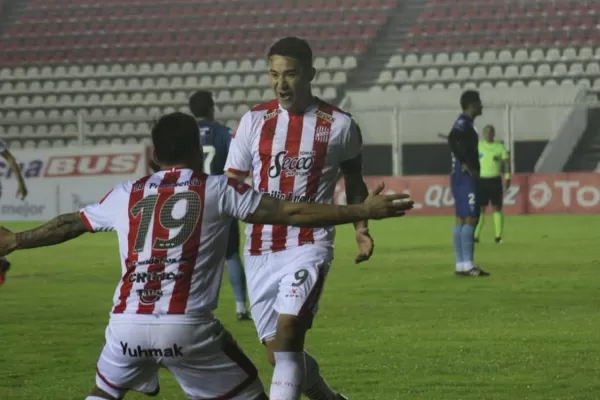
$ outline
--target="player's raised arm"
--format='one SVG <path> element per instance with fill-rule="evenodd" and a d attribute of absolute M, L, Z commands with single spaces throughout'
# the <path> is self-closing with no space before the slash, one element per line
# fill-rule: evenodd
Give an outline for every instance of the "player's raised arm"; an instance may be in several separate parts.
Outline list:
<path fill-rule="evenodd" d="M 18 187 L 16 196 L 23 199 L 27 196 L 28 192 L 20 167 L 13 155 L 8 149 L 7 145 L 4 141 L 0 140 L 0 155 L 6 160 L 8 165 L 15 175 L 18 182 Z"/>
<path fill-rule="evenodd" d="M 225 166 L 226 175 L 237 179 L 238 181 L 243 182 L 247 177 L 252 166 L 251 130 L 252 126 L 252 114 L 249 112 L 242 117 L 238 126 L 232 137 L 232 138 Z"/>

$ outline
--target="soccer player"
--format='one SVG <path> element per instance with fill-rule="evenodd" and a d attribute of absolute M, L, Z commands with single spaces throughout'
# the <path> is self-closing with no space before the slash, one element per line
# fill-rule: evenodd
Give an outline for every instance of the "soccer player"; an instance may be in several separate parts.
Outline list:
<path fill-rule="evenodd" d="M 27 195 L 28 191 L 19 165 L 13 155 L 9 150 L 7 144 L 2 140 L 0 140 L 0 156 L 5 159 L 9 167 L 15 175 L 18 182 L 18 187 L 16 195 L 19 198 L 23 200 Z M 4 284 L 6 279 L 6 275 L 12 264 L 4 257 L 0 257 L 0 287 Z M 2 193 L 1 186 L 0 188 L 0 197 Z"/>
<path fill-rule="evenodd" d="M 456 260 L 456 274 L 460 276 L 486 276 L 490 274 L 474 264 L 474 232 L 477 225 L 480 212 L 478 200 L 478 182 L 480 171 L 478 144 L 478 135 L 474 127 L 474 119 L 482 113 L 483 106 L 478 92 L 473 90 L 467 90 L 461 95 L 460 102 L 463 112 L 457 119 L 448 137 L 448 143 L 450 147 L 452 156 L 452 168 L 450 180 L 451 188 L 455 203 L 456 222 L 453 232 L 453 238 Z"/>
<path fill-rule="evenodd" d="M 407 197 L 402 195 L 378 196 L 384 187 L 382 183 L 363 204 L 342 207 L 326 204 L 300 204 L 280 200 L 258 193 L 246 184 L 224 176 L 208 176 L 201 172 L 203 160 L 198 127 L 193 117 L 178 112 L 161 117 L 152 130 L 154 154 L 161 171 L 132 182 L 124 182 L 114 187 L 103 199 L 76 212 L 59 216 L 39 227 L 15 234 L 0 227 L 0 256 L 13 251 L 53 245 L 73 239 L 87 232 L 117 231 L 123 274 L 116 291 L 105 343 L 97 365 L 96 386 L 86 400 L 121 399 L 129 389 L 156 396 L 159 392 L 158 371 L 161 365 L 172 372 L 189 399 L 217 399 L 268 400 L 255 367 L 212 313 L 217 306 L 227 237 L 231 217 L 257 224 L 287 224 L 306 227 L 323 226 L 363 220 L 401 216 L 412 207 L 412 202 L 397 202 Z"/>
<path fill-rule="evenodd" d="M 189 98 L 189 106 L 190 110 L 198 122 L 200 128 L 201 142 L 204 153 L 204 171 L 212 175 L 223 175 L 232 135 L 231 129 L 218 123 L 214 119 L 215 105 L 212 93 L 208 91 L 198 91 Z M 240 242 L 240 234 L 238 221 L 234 219 L 230 228 L 226 254 L 227 270 L 230 283 L 233 289 L 236 301 L 236 315 L 238 320 L 242 321 L 251 319 L 246 306 L 246 286 L 244 270 L 239 254 Z"/>
<path fill-rule="evenodd" d="M 348 204 L 362 203 L 368 193 L 362 174 L 362 140 L 359 128 L 351 115 L 313 96 L 310 85 L 315 76 L 312 51 L 307 42 L 295 37 L 286 37 L 273 44 L 268 53 L 269 76 L 277 99 L 254 107 L 242 117 L 232 142 L 226 166 L 227 173 L 241 181 L 253 170 L 253 184 L 256 190 L 296 202 L 332 203 L 339 170 L 344 176 Z M 330 387 L 322 377 L 317 360 L 304 350 L 305 334 L 311 326 L 333 257 L 334 228 L 289 228 L 281 225 L 249 224 L 246 228 L 245 263 L 252 317 L 255 323 L 260 341 L 266 345 L 268 361 L 275 366 L 270 391 L 270 398 L 276 400 L 299 400 L 302 393 L 312 400 L 346 399 Z M 369 234 L 367 221 L 355 223 L 356 238 L 360 251 L 354 262 L 359 263 L 369 259 L 373 251 L 373 241 Z"/>
<path fill-rule="evenodd" d="M 483 131 L 483 141 L 479 141 L 478 145 L 481 169 L 480 173 L 479 192 L 480 217 L 475 232 L 475 242 L 479 241 L 480 234 L 483 226 L 486 207 L 491 204 L 493 211 L 493 218 L 495 230 L 495 243 L 502 243 L 503 231 L 503 224 L 504 220 L 502 210 L 504 191 L 509 189 L 511 183 L 510 162 L 509 156 L 503 144 L 494 141 L 495 133 L 495 128 L 491 125 L 486 125 Z M 501 174 L 503 167 L 504 171 L 505 185 L 503 189 Z"/>

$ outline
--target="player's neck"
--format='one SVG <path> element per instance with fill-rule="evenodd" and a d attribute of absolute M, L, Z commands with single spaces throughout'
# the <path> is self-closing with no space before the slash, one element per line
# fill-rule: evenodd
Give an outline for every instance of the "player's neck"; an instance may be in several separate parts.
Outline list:
<path fill-rule="evenodd" d="M 302 98 L 290 109 L 286 111 L 291 114 L 303 115 L 308 109 L 315 105 L 318 101 L 316 97 L 310 91 L 305 98 Z"/>
<path fill-rule="evenodd" d="M 463 115 L 464 115 L 468 117 L 472 120 L 474 121 L 476 117 L 475 116 L 473 112 L 466 110 L 468 111 L 463 111 Z"/>

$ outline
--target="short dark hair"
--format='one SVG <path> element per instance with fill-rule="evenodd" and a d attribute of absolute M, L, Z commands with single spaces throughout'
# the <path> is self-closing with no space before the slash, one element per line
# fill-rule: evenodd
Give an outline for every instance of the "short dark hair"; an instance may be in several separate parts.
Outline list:
<path fill-rule="evenodd" d="M 480 96 L 478 91 L 473 90 L 467 90 L 461 94 L 460 101 L 461 107 L 464 111 L 465 110 L 471 105 L 481 102 Z"/>
<path fill-rule="evenodd" d="M 313 55 L 311 47 L 306 40 L 296 37 L 285 37 L 275 42 L 270 48 L 268 52 L 267 58 L 276 55 L 293 58 L 299 61 L 302 67 L 307 68 L 312 68 L 313 64 Z"/>
<path fill-rule="evenodd" d="M 172 164 L 191 161 L 201 147 L 199 129 L 197 122 L 191 115 L 179 112 L 175 112 L 163 116 L 158 119 L 152 129 L 152 140 L 157 160 L 160 163 Z"/>
<path fill-rule="evenodd" d="M 215 105 L 212 92 L 204 90 L 201 90 L 196 92 L 190 97 L 189 102 L 189 106 L 190 110 L 195 117 L 200 118 L 209 116 L 211 110 Z"/>

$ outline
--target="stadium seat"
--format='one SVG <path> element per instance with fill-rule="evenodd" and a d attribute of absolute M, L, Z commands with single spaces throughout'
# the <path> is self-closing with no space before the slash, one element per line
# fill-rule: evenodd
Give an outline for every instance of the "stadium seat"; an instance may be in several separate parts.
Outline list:
<path fill-rule="evenodd" d="M 319 72 L 313 86 L 315 93 L 327 100 L 339 100 L 351 83 L 380 93 L 387 92 L 473 87 L 535 87 L 569 81 L 573 84 L 595 87 L 600 75 L 600 48 L 595 46 L 599 7 L 574 1 L 545 6 L 533 1 L 507 8 L 505 0 L 426 0 L 415 17 L 406 14 L 408 34 L 398 39 L 399 52 L 391 54 L 374 39 L 387 32 L 381 29 L 393 13 L 403 11 L 403 2 L 372 0 L 289 2 L 231 2 L 222 0 L 184 1 L 179 8 L 164 0 L 147 0 L 142 8 L 139 2 L 102 2 L 95 0 L 35 0 L 23 3 L 14 23 L 7 24 L 0 42 L 0 118 L 35 120 L 34 129 L 27 128 L 30 135 L 48 136 L 58 120 L 65 133 L 72 131 L 77 115 L 83 114 L 95 136 L 100 126 L 118 122 L 119 130 L 130 122 L 132 135 L 142 135 L 147 120 L 169 110 L 187 110 L 187 97 L 196 89 L 214 90 L 219 109 L 232 124 L 250 106 L 273 97 L 264 52 L 272 38 L 290 33 L 309 38 L 315 52 L 314 63 Z M 385 68 L 372 74 L 354 74 L 355 67 L 366 65 L 364 54 L 379 56 Z M 362 82 L 355 82 L 364 76 L 373 76 Z M 207 14 L 212 24 L 205 24 Z"/>

